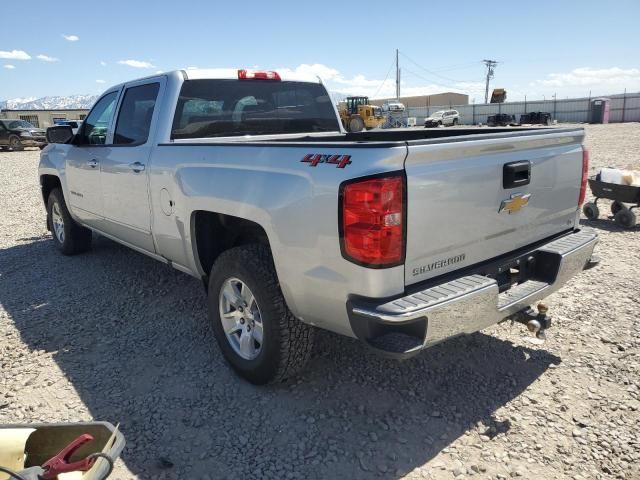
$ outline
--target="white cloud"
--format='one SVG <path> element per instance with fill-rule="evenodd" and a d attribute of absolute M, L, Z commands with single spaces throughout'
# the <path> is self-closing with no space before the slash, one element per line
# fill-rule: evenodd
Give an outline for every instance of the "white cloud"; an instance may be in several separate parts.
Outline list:
<path fill-rule="evenodd" d="M 102 61 L 100 61 L 100 65 L 102 66 L 106 66 L 107 64 L 106 62 Z"/>
<path fill-rule="evenodd" d="M 76 35 L 64 35 L 63 33 L 62 37 L 68 41 L 73 42 L 75 42 L 79 40 L 79 37 Z"/>
<path fill-rule="evenodd" d="M 276 69 L 276 71 L 285 74 L 293 74 L 297 76 L 309 78 L 310 80 L 314 80 L 318 77 L 322 78 L 323 81 L 328 81 L 340 76 L 339 71 L 322 64 L 301 64 L 294 69 L 286 68 L 282 68 Z"/>
<path fill-rule="evenodd" d="M 42 54 L 36 56 L 37 59 L 47 62 L 58 62 L 59 60 L 58 58 L 52 57 Z"/>
<path fill-rule="evenodd" d="M 159 74 L 165 73 L 161 70 L 158 70 L 154 73 Z"/>
<path fill-rule="evenodd" d="M 535 88 L 539 93 L 548 95 L 556 93 L 560 96 L 587 96 L 590 90 L 593 94 L 621 93 L 625 88 L 629 91 L 640 91 L 640 69 L 636 68 L 623 69 L 618 67 L 600 68 L 583 67 L 574 69 L 568 72 L 548 74 L 546 78 L 531 82 L 529 86 Z"/>
<path fill-rule="evenodd" d="M 9 64 L 6 64 L 2 66 L 6 69 L 13 69 L 17 68 L 13 65 Z"/>
<path fill-rule="evenodd" d="M 330 91 L 345 95 L 364 95 L 374 98 L 391 98 L 395 96 L 395 80 L 390 75 L 386 80 L 382 78 L 369 78 L 362 74 L 357 74 L 351 77 L 347 77 L 338 70 L 323 64 L 302 64 L 294 68 L 281 68 L 275 69 L 278 73 L 293 74 L 300 77 L 315 80 L 318 76 L 322 79 Z M 443 85 L 436 83 L 428 83 L 422 80 L 418 80 L 417 85 L 410 76 L 411 80 L 403 79 L 401 83 L 401 96 L 408 96 L 427 95 L 449 91 L 473 95 L 478 95 L 484 92 L 484 84 L 480 82 L 463 82 L 452 85 Z"/>
<path fill-rule="evenodd" d="M 185 69 L 187 70 L 196 70 L 199 68 L 195 66 L 190 66 Z"/>
<path fill-rule="evenodd" d="M 98 80 L 97 78 L 96 83 L 101 84 L 107 83 L 104 81 L 106 80 L 99 79 Z"/>
<path fill-rule="evenodd" d="M 24 51 L 20 50 L 13 50 L 11 51 L 0 51 L 0 59 L 24 60 L 28 60 L 32 57 Z"/>
<path fill-rule="evenodd" d="M 155 66 L 149 62 L 136 60 L 130 60 L 132 59 L 128 60 L 121 60 L 117 62 L 118 64 L 125 65 L 136 68 L 155 68 Z"/>

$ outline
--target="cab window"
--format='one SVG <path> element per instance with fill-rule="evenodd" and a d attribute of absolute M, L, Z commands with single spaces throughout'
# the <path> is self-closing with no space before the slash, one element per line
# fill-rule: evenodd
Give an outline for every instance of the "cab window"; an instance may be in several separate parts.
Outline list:
<path fill-rule="evenodd" d="M 159 90 L 159 83 L 152 83 L 143 85 L 127 88 L 119 111 L 115 129 L 114 140 L 114 144 L 142 145 L 147 142 L 154 110 Z"/>
<path fill-rule="evenodd" d="M 87 117 L 83 126 L 82 133 L 79 137 L 79 144 L 97 145 L 101 145 L 105 144 L 109 126 L 111 122 L 113 115 L 118 92 L 111 92 L 100 99 L 93 108 Z"/>

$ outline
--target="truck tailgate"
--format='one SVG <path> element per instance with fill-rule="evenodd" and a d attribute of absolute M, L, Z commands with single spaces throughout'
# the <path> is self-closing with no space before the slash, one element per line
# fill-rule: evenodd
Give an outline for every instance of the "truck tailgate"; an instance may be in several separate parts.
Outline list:
<path fill-rule="evenodd" d="M 407 285 L 421 281 L 504 254 L 572 228 L 577 220 L 577 212 L 582 173 L 582 142 L 584 134 L 582 129 L 563 130 L 551 130 L 513 133 L 475 138 L 409 143 L 405 167 L 407 178 L 407 237 L 405 279 Z M 530 166 L 529 184 L 518 180 L 518 185 L 504 188 L 504 165 L 512 163 L 521 170 L 523 165 Z"/>

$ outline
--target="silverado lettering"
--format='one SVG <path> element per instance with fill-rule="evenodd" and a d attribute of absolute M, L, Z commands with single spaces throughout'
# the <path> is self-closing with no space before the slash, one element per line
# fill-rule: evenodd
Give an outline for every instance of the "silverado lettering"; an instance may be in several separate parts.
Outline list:
<path fill-rule="evenodd" d="M 461 262 L 465 259 L 465 253 L 459 255 L 445 259 L 439 260 L 427 265 L 417 267 L 413 269 L 413 274 L 414 276 L 422 274 L 430 271 Z"/>

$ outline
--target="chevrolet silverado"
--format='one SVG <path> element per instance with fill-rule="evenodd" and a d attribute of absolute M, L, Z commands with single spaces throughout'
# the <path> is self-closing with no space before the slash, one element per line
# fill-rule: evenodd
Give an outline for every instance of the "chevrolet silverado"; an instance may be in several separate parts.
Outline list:
<path fill-rule="evenodd" d="M 446 339 L 474 332 L 506 319 L 518 320 L 542 336 L 551 323 L 544 306 L 537 313 L 529 306 L 562 287 L 574 275 L 597 262 L 592 255 L 598 236 L 580 228 L 579 217 L 587 180 L 588 154 L 582 144 L 584 133 L 580 128 L 408 129 L 345 133 L 334 103 L 320 79 L 282 75 L 277 72 L 223 69 L 174 71 L 113 86 L 98 99 L 77 134 L 65 125 L 47 130 L 48 145 L 41 154 L 39 176 L 52 241 L 65 256 L 89 250 L 93 234 L 105 236 L 201 280 L 207 290 L 209 319 L 223 356 L 240 375 L 257 385 L 284 379 L 301 369 L 310 356 L 316 327 L 359 339 L 378 352 L 403 359 Z"/>

